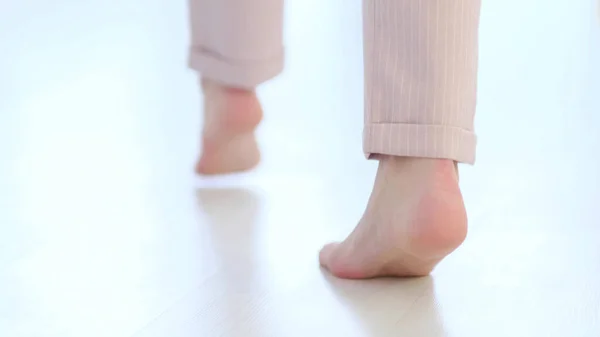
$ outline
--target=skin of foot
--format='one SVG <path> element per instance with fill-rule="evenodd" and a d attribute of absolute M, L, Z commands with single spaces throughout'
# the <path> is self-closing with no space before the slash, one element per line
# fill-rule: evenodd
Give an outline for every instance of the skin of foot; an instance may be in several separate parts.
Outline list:
<path fill-rule="evenodd" d="M 464 204 L 458 183 L 458 173 L 455 162 L 450 160 L 387 156 L 380 156 L 378 170 L 373 190 L 363 217 L 354 230 L 344 242 L 325 245 L 319 256 L 321 265 L 337 277 L 359 279 L 386 276 L 407 277 L 428 275 L 441 260 L 453 251 L 464 241 L 467 231 L 467 219 Z M 255 167 L 260 162 L 260 154 L 254 132 L 262 119 L 263 112 L 259 101 L 254 91 L 228 87 L 205 79 L 202 83 L 205 106 L 202 153 L 195 168 L 197 173 L 203 175 L 225 174 L 246 171 Z"/>
<path fill-rule="evenodd" d="M 439 262 L 458 247 L 465 239 L 467 232 L 467 216 L 461 192 L 459 188 L 457 172 L 454 161 L 437 159 L 424 159 L 405 157 L 381 156 L 373 190 L 364 215 L 354 230 L 344 242 L 327 244 L 320 253 L 319 257 L 321 265 L 334 275 L 341 278 L 360 279 L 388 276 L 399 277 L 427 276 Z"/>
<path fill-rule="evenodd" d="M 257 166 L 260 161 L 260 154 L 255 135 L 255 130 L 262 119 L 263 113 L 261 105 L 254 90 L 250 90 L 228 87 L 209 80 L 202 80 L 202 87 L 204 98 L 204 126 L 202 134 L 202 146 L 201 155 L 195 167 L 196 173 L 202 175 L 211 175 L 233 173 L 247 171 Z"/>

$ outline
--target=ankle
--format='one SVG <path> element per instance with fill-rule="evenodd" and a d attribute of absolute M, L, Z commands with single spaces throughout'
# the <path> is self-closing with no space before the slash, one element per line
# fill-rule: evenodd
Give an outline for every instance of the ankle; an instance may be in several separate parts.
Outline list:
<path fill-rule="evenodd" d="M 427 179 L 433 175 L 445 177 L 450 177 L 457 180 L 458 178 L 458 172 L 457 163 L 450 159 L 437 159 L 431 158 L 409 157 L 383 155 L 379 155 L 378 157 L 380 169 L 384 174 L 399 175 L 404 175 L 409 176 L 412 178 L 422 177 L 423 179 Z"/>
<path fill-rule="evenodd" d="M 236 94 L 244 94 L 249 95 L 247 94 L 254 95 L 255 93 L 255 88 L 244 88 L 229 86 L 225 84 L 222 84 L 213 80 L 209 79 L 202 78 L 200 81 L 202 90 L 206 93 L 212 91 L 218 91 L 223 93 Z"/>
<path fill-rule="evenodd" d="M 392 185 L 394 189 L 402 190 L 401 194 L 405 200 L 411 200 L 412 207 L 416 208 L 414 215 L 416 218 L 410 221 L 413 225 L 408 227 L 407 232 L 403 234 L 407 242 L 407 252 L 425 259 L 436 259 L 446 255 L 457 247 L 464 241 L 467 230 L 467 217 L 461 192 L 458 183 L 455 161 L 447 159 L 435 159 L 408 157 L 381 156 L 378 177 L 388 186 Z"/>
<path fill-rule="evenodd" d="M 241 133 L 246 133 L 254 131 L 262 119 L 263 115 L 261 104 L 253 89 L 245 89 L 230 87 L 218 83 L 211 80 L 202 79 L 202 89 L 204 93 L 205 113 L 205 135 L 215 135 L 227 137 Z"/>

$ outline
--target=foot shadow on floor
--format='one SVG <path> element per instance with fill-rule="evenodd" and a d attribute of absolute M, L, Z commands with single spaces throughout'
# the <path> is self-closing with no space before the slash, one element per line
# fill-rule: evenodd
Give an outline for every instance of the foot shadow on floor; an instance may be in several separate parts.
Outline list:
<path fill-rule="evenodd" d="M 332 291 L 341 303 L 345 304 L 356 317 L 364 328 L 366 335 L 375 337 L 386 336 L 413 336 L 442 337 L 447 336 L 435 297 L 433 278 L 429 277 L 400 279 L 386 278 L 367 280 L 345 280 L 334 277 L 326 271 L 322 271 Z"/>
<path fill-rule="evenodd" d="M 224 270 L 233 271 L 238 266 L 244 265 L 248 266 L 256 262 L 255 256 L 259 249 L 256 244 L 260 234 L 259 226 L 263 200 L 255 191 L 243 188 L 201 188 L 196 190 L 198 204 L 204 217 L 213 250 Z"/>
<path fill-rule="evenodd" d="M 215 321 L 211 323 L 210 334 L 228 337 L 235 337 L 239 336 L 256 337 L 265 335 L 264 328 L 269 323 L 253 316 L 253 309 L 259 299 L 256 294 L 264 294 L 268 289 L 268 273 L 265 269 L 264 258 L 265 251 L 262 245 L 265 233 L 261 220 L 264 205 L 264 201 L 260 194 L 250 189 L 242 188 L 203 188 L 196 190 L 197 202 L 202 213 L 203 221 L 215 258 L 217 269 L 212 279 L 212 298 L 209 311 L 215 314 Z M 202 327 L 192 330 L 202 335 L 208 333 Z"/>

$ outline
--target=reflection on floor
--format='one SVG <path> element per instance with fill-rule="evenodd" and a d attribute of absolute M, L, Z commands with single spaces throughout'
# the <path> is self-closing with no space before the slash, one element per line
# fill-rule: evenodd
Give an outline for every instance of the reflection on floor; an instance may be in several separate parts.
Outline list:
<path fill-rule="evenodd" d="M 462 180 L 472 225 L 468 241 L 428 278 L 401 280 L 345 281 L 332 278 L 318 268 L 317 253 L 323 242 L 344 237 L 351 229 L 364 208 L 376 164 L 363 160 L 361 150 L 361 33 L 359 0 L 289 1 L 287 36 L 289 57 L 286 73 L 261 89 L 268 117 L 259 134 L 265 150 L 265 163 L 252 174 L 211 179 L 198 179 L 191 174 L 200 120 L 198 94 L 194 76 L 185 69 L 186 17 L 184 2 L 124 0 L 117 6 L 99 1 L 7 2 L 0 13 L 0 206 L 0 336 L 287 336 L 600 336 L 600 228 L 598 224 L 600 124 L 600 26 L 593 0 L 510 0 L 485 2 L 482 15 L 480 91 L 477 125 L 480 141 L 478 165 L 462 168 Z"/>

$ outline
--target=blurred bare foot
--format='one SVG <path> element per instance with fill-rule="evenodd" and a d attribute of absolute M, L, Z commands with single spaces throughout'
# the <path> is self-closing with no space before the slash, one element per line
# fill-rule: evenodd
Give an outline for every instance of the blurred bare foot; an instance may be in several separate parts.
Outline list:
<path fill-rule="evenodd" d="M 454 162 L 450 160 L 407 158 L 383 156 L 380 161 L 379 167 L 372 194 L 363 217 L 355 229 L 345 241 L 326 245 L 320 253 L 320 263 L 334 275 L 343 278 L 359 279 L 386 276 L 407 277 L 428 275 L 443 258 L 453 251 L 464 241 L 467 231 L 467 218 L 462 196 L 458 183 L 458 177 Z"/>
<path fill-rule="evenodd" d="M 259 101 L 254 91 L 227 87 L 205 79 L 202 83 L 204 98 L 204 128 L 202 136 L 203 140 L 202 153 L 195 167 L 196 173 L 203 175 L 225 174 L 246 171 L 255 167 L 260 162 L 260 154 L 255 136 L 255 130 L 262 119 L 262 109 Z"/>

